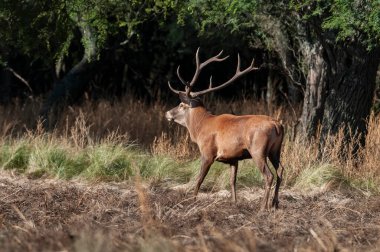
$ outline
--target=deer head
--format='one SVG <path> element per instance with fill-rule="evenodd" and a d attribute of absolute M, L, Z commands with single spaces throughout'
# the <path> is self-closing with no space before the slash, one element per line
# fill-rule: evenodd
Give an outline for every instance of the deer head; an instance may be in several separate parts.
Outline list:
<path fill-rule="evenodd" d="M 212 76 L 210 77 L 209 86 L 207 89 L 201 91 L 195 92 L 192 91 L 194 85 L 197 81 L 201 70 L 209 64 L 213 62 L 220 62 L 225 60 L 230 56 L 222 57 L 223 50 L 218 54 L 212 57 L 201 63 L 199 59 L 199 48 L 198 48 L 195 55 L 196 63 L 196 69 L 193 77 L 190 82 L 184 80 L 180 74 L 180 66 L 178 66 L 177 71 L 177 75 L 182 84 L 186 87 L 184 91 L 174 89 L 168 80 L 168 85 L 171 91 L 179 95 L 181 102 L 178 106 L 170 110 L 166 114 L 166 118 L 170 121 L 174 121 L 181 125 L 186 126 L 185 118 L 187 114 L 191 108 L 195 108 L 203 105 L 200 96 L 223 88 L 231 84 L 237 79 L 253 70 L 257 70 L 259 68 L 254 67 L 254 59 L 252 60 L 251 65 L 242 71 L 240 68 L 240 56 L 238 53 L 238 59 L 236 72 L 234 76 L 224 83 L 214 86 L 212 82 Z"/>

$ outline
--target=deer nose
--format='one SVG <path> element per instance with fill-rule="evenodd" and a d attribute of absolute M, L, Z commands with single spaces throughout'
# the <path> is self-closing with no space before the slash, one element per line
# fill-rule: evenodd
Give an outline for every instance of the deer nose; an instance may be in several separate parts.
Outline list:
<path fill-rule="evenodd" d="M 165 113 L 165 116 L 168 121 L 172 121 L 173 120 L 173 116 L 172 115 L 169 111 Z"/>

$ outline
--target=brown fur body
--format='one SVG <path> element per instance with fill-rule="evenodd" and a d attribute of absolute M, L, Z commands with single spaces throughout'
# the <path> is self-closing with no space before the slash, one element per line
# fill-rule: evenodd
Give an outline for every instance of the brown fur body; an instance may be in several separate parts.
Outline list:
<path fill-rule="evenodd" d="M 284 133 L 283 126 L 278 121 L 271 117 L 262 115 L 249 115 L 237 116 L 228 114 L 218 115 L 211 115 L 202 105 L 193 108 L 182 102 L 179 106 L 167 112 L 166 117 L 170 120 L 174 120 L 188 129 L 192 140 L 198 145 L 201 155 L 202 163 L 200 172 L 194 194 L 197 195 L 199 188 L 203 181 L 210 167 L 214 161 L 222 162 L 230 165 L 231 169 L 231 187 L 233 200 L 236 201 L 236 174 L 239 160 L 253 158 L 265 178 L 265 195 L 262 204 L 262 208 L 269 208 L 269 204 L 268 200 L 270 191 L 274 176 L 268 166 L 266 157 L 268 157 L 275 169 L 277 177 L 277 181 L 272 205 L 278 207 L 278 192 L 282 177 L 283 166 L 277 173 L 277 171 L 280 166 L 280 157 L 281 149 Z"/>
<path fill-rule="evenodd" d="M 221 58 L 223 51 L 216 55 L 201 63 L 199 59 L 199 47 L 196 53 L 196 69 L 192 79 L 189 83 L 181 77 L 178 66 L 177 71 L 177 75 L 179 79 L 185 87 L 185 91 L 180 91 L 173 88 L 168 81 L 169 89 L 178 95 L 182 102 L 176 107 L 166 113 L 166 117 L 169 121 L 173 120 L 187 128 L 193 141 L 197 144 L 201 153 L 201 168 L 195 189 L 194 194 L 197 195 L 199 188 L 208 172 L 210 167 L 214 161 L 219 161 L 230 165 L 231 173 L 230 181 L 232 193 L 232 198 L 236 203 L 236 177 L 238 166 L 238 161 L 243 159 L 252 158 L 256 163 L 265 179 L 265 194 L 262 203 L 261 209 L 270 208 L 268 200 L 274 176 L 267 163 L 267 157 L 274 166 L 277 179 L 272 205 L 278 208 L 278 197 L 279 189 L 282 179 L 283 168 L 280 162 L 281 147 L 284 134 L 283 126 L 277 121 L 271 117 L 260 115 L 251 115 L 237 116 L 225 114 L 217 116 L 209 114 L 204 107 L 202 102 L 200 96 L 223 88 L 229 85 L 242 76 L 258 68 L 254 67 L 254 59 L 252 60 L 251 65 L 243 70 L 240 69 L 240 57 L 238 54 L 238 61 L 235 75 L 221 85 L 213 86 L 212 77 L 210 77 L 209 89 L 193 92 L 193 87 L 197 80 L 202 69 L 212 62 L 219 62 L 224 61 L 227 57 Z"/>

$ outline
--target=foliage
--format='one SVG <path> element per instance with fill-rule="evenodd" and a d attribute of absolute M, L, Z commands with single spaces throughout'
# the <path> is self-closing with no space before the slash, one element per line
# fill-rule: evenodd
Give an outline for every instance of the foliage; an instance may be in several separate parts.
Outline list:
<path fill-rule="evenodd" d="M 27 56 L 28 62 L 43 62 L 44 67 L 53 68 L 56 63 L 70 64 L 80 59 L 82 49 L 78 46 L 80 41 L 89 55 L 96 55 L 98 60 L 101 54 L 109 53 L 109 49 L 122 47 L 122 51 L 150 52 L 151 56 L 143 55 L 150 62 L 154 62 L 154 66 L 150 67 L 152 73 L 138 73 L 147 76 L 162 75 L 162 71 L 172 60 L 166 55 L 176 53 L 192 53 L 191 47 L 197 47 L 201 44 L 226 48 L 247 47 L 249 43 L 252 47 L 277 52 L 281 59 L 291 63 L 288 49 L 292 50 L 300 59 L 299 46 L 307 37 L 297 29 L 303 25 L 311 27 L 317 23 L 324 30 L 337 31 L 337 39 L 343 39 L 354 36 L 375 47 L 379 37 L 379 7 L 377 1 L 366 1 L 357 6 L 354 1 L 235 1 L 225 0 L 221 1 L 205 0 L 199 1 L 191 0 L 185 1 L 163 0 L 138 1 L 106 0 L 108 1 L 92 0 L 48 1 L 44 0 L 19 2 L 4 0 L 0 12 L 0 23 L 3 28 L 0 45 L 3 64 L 18 55 Z M 77 30 L 87 27 L 91 35 L 81 37 Z M 130 62 L 134 65 L 132 57 L 128 57 Z M 303 68 L 302 64 L 296 66 L 296 68 Z M 96 50 L 96 53 L 88 53 L 92 50 Z M 137 83 L 142 81 L 135 77 Z"/>
<path fill-rule="evenodd" d="M 369 49 L 380 45 L 380 2 L 367 0 L 363 1 L 345 0 L 310 1 L 306 0 L 304 1 L 291 1 L 291 7 L 295 10 L 300 13 L 305 20 L 312 23 L 311 27 L 317 23 L 312 21 L 316 19 L 318 24 L 319 23 L 322 29 L 334 33 L 337 41 L 344 41 L 349 43 L 354 41 L 362 43 L 368 46 Z"/>
<path fill-rule="evenodd" d="M 0 37 L 1 63 L 7 65 L 10 58 L 20 55 L 27 56 L 29 62 L 43 62 L 44 66 L 53 67 L 55 63 L 63 61 L 70 62 L 80 59 L 81 50 L 78 46 L 79 40 L 87 52 L 95 49 L 98 58 L 101 53 L 110 48 L 125 46 L 125 50 L 143 50 L 148 47 L 158 59 L 162 59 L 161 52 L 172 51 L 179 47 L 183 53 L 185 45 L 191 46 L 193 40 L 196 48 L 199 44 L 193 34 L 198 34 L 204 43 L 211 45 L 217 43 L 226 48 L 249 42 L 253 48 L 276 51 L 285 61 L 282 50 L 291 49 L 297 54 L 297 43 L 302 43 L 309 38 L 297 30 L 300 25 L 304 25 L 332 32 L 336 32 L 335 39 L 348 41 L 355 38 L 373 48 L 379 44 L 380 10 L 379 1 L 359 1 L 337 0 L 312 1 L 308 0 L 298 1 L 251 1 L 225 0 L 221 1 L 205 0 L 200 1 L 192 0 L 183 1 L 167 0 L 132 1 L 112 0 L 93 0 L 89 1 L 77 0 L 62 1 L 56 0 L 18 1 L 4 0 L 0 9 L 0 24 L 3 29 Z M 78 30 L 87 27 L 92 33 L 88 36 L 80 37 Z"/>
<path fill-rule="evenodd" d="M 310 67 L 309 61 L 313 46 L 326 39 L 333 47 L 337 44 L 344 45 L 353 42 L 365 45 L 369 49 L 379 47 L 379 1 L 305 0 L 299 1 L 273 0 L 269 1 L 229 0 L 189 0 L 185 1 L 171 0 L 126 1 L 118 0 L 71 0 L 65 1 L 53 0 L 19 1 L 3 0 L 0 6 L 0 25 L 3 29 L 0 35 L 0 65 L 13 67 L 29 82 L 33 90 L 42 85 L 40 94 L 45 94 L 52 86 L 53 82 L 60 78 L 57 67 L 65 74 L 82 58 L 83 54 L 93 61 L 101 61 L 89 75 L 91 85 L 88 97 L 92 99 L 120 97 L 127 92 L 133 91 L 139 96 L 148 97 L 148 102 L 163 98 L 168 100 L 167 89 L 162 89 L 162 84 L 171 79 L 177 65 L 181 64 L 184 74 L 190 71 L 183 62 L 192 62 L 194 49 L 200 46 L 206 48 L 205 52 L 209 55 L 221 48 L 231 51 L 237 49 L 250 58 L 256 53 L 268 58 L 263 60 L 268 63 L 258 75 L 246 85 L 263 93 L 268 68 L 273 67 L 284 80 L 281 92 L 288 100 L 287 85 L 296 83 L 298 87 L 304 87 Z M 75 102 L 83 94 L 74 97 Z"/>
<path fill-rule="evenodd" d="M 199 1 L 193 0 L 189 0 L 180 12 L 178 18 L 180 23 L 184 23 L 186 19 L 190 19 L 196 25 L 196 29 L 202 34 L 206 34 L 209 36 L 214 36 L 216 30 L 232 33 L 242 30 L 255 28 L 255 24 L 253 22 L 257 7 L 257 2 L 245 0 L 244 1 L 234 0 L 225 0 L 216 2 L 211 0 L 205 0 Z"/>
<path fill-rule="evenodd" d="M 161 1 L 142 1 L 102 0 L 94 0 L 88 1 L 78 0 L 58 1 L 60 0 L 48 1 L 44 0 L 30 1 L 18 1 L 4 0 L 0 9 L 0 23 L 3 28 L 1 36 L 1 41 L 0 45 L 2 50 L 10 51 L 10 48 L 17 49 L 19 53 L 28 55 L 33 60 L 60 60 L 69 54 L 70 45 L 77 36 L 78 29 L 86 25 L 90 27 L 96 42 L 95 48 L 103 49 L 110 41 L 110 37 L 119 37 L 118 43 L 126 41 L 134 35 L 139 36 L 139 26 L 147 20 L 160 15 L 167 15 L 168 11 L 159 9 L 162 5 Z M 89 37 L 83 36 L 82 41 L 85 50 L 91 50 L 91 42 Z M 164 1 L 169 3 L 173 5 L 174 1 Z"/>
<path fill-rule="evenodd" d="M 338 0 L 333 3 L 331 7 L 331 17 L 326 20 L 323 25 L 325 29 L 334 29 L 338 30 L 338 34 L 337 39 L 341 40 L 348 39 L 358 39 L 371 46 L 378 46 L 380 42 L 380 1 L 348 1 Z"/>

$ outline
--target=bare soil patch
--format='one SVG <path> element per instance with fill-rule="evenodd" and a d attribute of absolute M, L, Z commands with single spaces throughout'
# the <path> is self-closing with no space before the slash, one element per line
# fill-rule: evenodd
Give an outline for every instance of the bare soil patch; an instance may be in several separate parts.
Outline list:
<path fill-rule="evenodd" d="M 42 179 L 34 180 L 1 172 L 0 177 L 0 250 L 5 251 L 181 251 L 256 251 L 337 251 L 341 250 L 354 251 L 380 251 L 380 196 L 367 196 L 361 192 L 349 190 L 322 190 L 310 192 L 303 192 L 286 189 L 280 193 L 280 209 L 269 212 L 259 212 L 259 204 L 263 191 L 259 188 L 238 188 L 238 205 L 231 204 L 228 191 L 204 192 L 195 201 L 186 190 L 174 188 L 164 184 L 150 183 L 149 185 L 132 182 L 91 184 L 83 182 Z"/>

